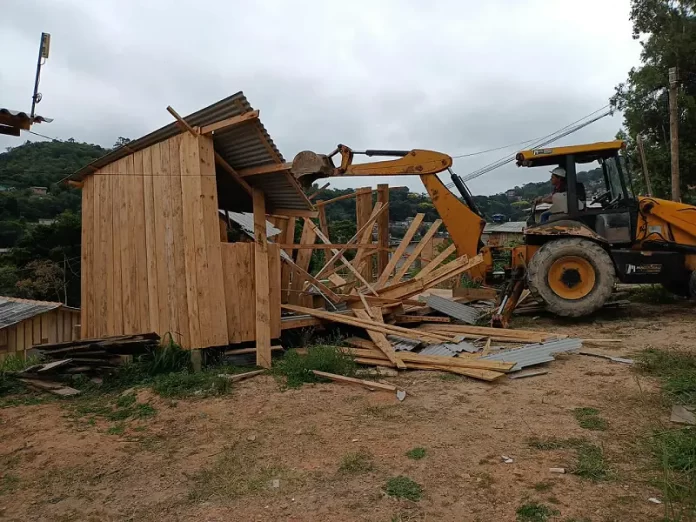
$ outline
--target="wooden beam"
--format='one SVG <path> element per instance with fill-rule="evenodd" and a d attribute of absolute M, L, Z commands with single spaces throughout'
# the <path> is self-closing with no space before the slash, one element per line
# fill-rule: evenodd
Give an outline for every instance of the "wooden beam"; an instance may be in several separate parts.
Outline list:
<path fill-rule="evenodd" d="M 348 244 L 354 244 L 359 237 L 363 233 L 371 227 L 376 219 L 384 212 L 388 209 L 388 205 L 384 207 L 381 203 L 377 203 L 374 208 L 370 219 L 363 228 L 358 230 L 354 236 L 348 241 Z M 330 271 L 329 266 L 337 260 L 347 249 L 347 248 L 343 248 L 328 261 L 317 274 L 316 277 L 320 277 L 323 275 L 329 275 Z"/>
<path fill-rule="evenodd" d="M 368 221 L 373 207 L 372 202 L 372 189 L 369 187 L 358 189 L 356 199 L 356 221 L 358 229 L 363 227 Z M 367 281 L 373 281 L 373 273 L 370 253 L 363 251 L 358 253 L 359 259 L 355 261 L 355 265 L 358 269 L 363 277 Z M 363 237 L 360 243 L 365 244 L 372 243 L 372 228 Z"/>
<path fill-rule="evenodd" d="M 335 313 L 298 306 L 290 305 L 282 305 L 283 309 L 301 314 L 305 314 L 339 323 L 346 324 L 387 334 L 392 334 L 425 342 L 437 343 L 446 342 L 456 342 L 455 335 L 449 336 L 427 332 L 423 336 L 424 332 L 396 326 L 379 323 L 375 321 L 368 321 Z"/>
<path fill-rule="evenodd" d="M 294 209 L 288 209 L 278 208 L 273 210 L 272 216 L 288 217 L 287 216 L 293 217 L 318 218 L 318 211 L 314 210 Z"/>
<path fill-rule="evenodd" d="M 256 354 L 256 348 L 246 348 L 242 349 L 236 349 L 226 350 L 224 355 L 235 355 L 252 354 Z M 271 351 L 280 351 L 284 350 L 283 345 L 271 345 Z"/>
<path fill-rule="evenodd" d="M 449 317 L 426 316 L 412 315 L 402 315 L 395 315 L 394 318 L 397 323 L 412 323 L 429 322 L 446 323 L 450 323 L 451 321 Z"/>
<path fill-rule="evenodd" d="M 377 259 L 377 273 L 379 274 L 383 273 L 387 266 L 389 261 L 389 254 L 387 249 L 389 248 L 389 213 L 382 213 L 377 222 L 377 241 L 379 246 L 383 249 L 378 252 Z M 389 186 L 386 184 L 378 184 L 377 189 L 377 201 L 384 205 L 388 204 L 390 195 L 389 190 Z"/>
<path fill-rule="evenodd" d="M 488 370 L 441 366 L 434 364 L 409 362 L 406 369 L 421 370 L 429 370 L 446 372 L 490 382 L 494 381 L 504 376 L 505 373 Z M 359 364 L 377 366 L 392 366 L 388 359 L 355 357 L 355 362 Z"/>
<path fill-rule="evenodd" d="M 363 249 L 363 248 L 376 250 L 379 249 L 379 245 L 359 245 L 346 243 L 344 244 L 318 244 L 310 245 L 281 243 L 277 245 L 283 249 L 307 249 L 309 248 L 319 250 L 344 249 L 347 250 Z"/>
<path fill-rule="evenodd" d="M 452 254 L 456 251 L 456 245 L 453 243 L 446 248 L 441 252 L 424 267 L 420 271 L 415 277 L 415 279 L 421 279 L 429 274 L 439 266 Z"/>
<path fill-rule="evenodd" d="M 357 196 L 357 192 L 354 192 L 346 194 L 327 200 L 321 200 L 316 202 L 316 206 L 322 205 L 326 205 L 339 201 L 353 198 Z"/>
<path fill-rule="evenodd" d="M 348 269 L 374 294 L 377 295 L 376 291 L 370 284 L 351 263 L 336 249 L 332 249 L 332 254 L 341 256 L 339 258 Z M 305 224 L 313 229 L 317 237 L 326 244 L 330 244 L 330 241 L 313 222 L 306 218 L 305 219 Z"/>
<path fill-rule="evenodd" d="M 303 249 L 298 252 L 295 263 L 302 271 L 293 271 L 292 281 L 290 285 L 290 289 L 289 302 L 296 304 L 301 301 L 298 292 L 302 291 L 304 287 L 304 283 L 305 279 L 304 274 L 308 273 L 309 266 L 312 254 L 312 250 Z M 313 229 L 308 225 L 306 220 L 303 227 L 300 240 L 301 244 L 313 245 L 315 243 L 316 235 Z"/>
<path fill-rule="evenodd" d="M 260 166 L 241 169 L 238 172 L 241 177 L 245 177 L 257 175 L 264 174 L 274 173 L 283 171 L 288 170 L 292 167 L 292 163 L 275 163 L 273 164 Z"/>
<path fill-rule="evenodd" d="M 423 237 L 413 251 L 409 255 L 397 272 L 392 280 L 392 283 L 398 283 L 406 274 L 411 265 L 417 258 L 425 247 L 428 241 L 430 241 L 442 224 L 442 219 L 437 219 Z"/>
<path fill-rule="evenodd" d="M 329 288 L 320 281 L 289 259 L 282 256 L 281 260 L 288 264 L 314 286 L 332 302 L 336 304 L 343 300 Z"/>
<path fill-rule="evenodd" d="M 425 215 L 419 212 L 414 219 L 399 245 L 396 251 L 392 256 L 385 270 L 381 274 L 376 284 L 377 289 L 383 288 L 386 284 L 392 272 L 403 255 L 411 240 L 417 231 Z"/>
<path fill-rule="evenodd" d="M 260 111 L 256 110 L 247 113 L 232 117 L 201 127 L 200 132 L 204 135 L 210 134 L 216 131 L 222 131 L 253 120 L 258 120 Z"/>
<path fill-rule="evenodd" d="M 375 344 L 388 360 L 394 364 L 397 368 L 406 369 L 405 364 L 396 357 L 396 354 L 391 344 L 383 333 L 367 330 L 368 335 Z M 355 309 L 352 311 L 358 319 L 375 320 L 369 316 L 367 310 Z"/>
<path fill-rule="evenodd" d="M 272 363 L 270 312 L 270 298 L 268 246 L 266 234 L 266 221 L 264 193 L 257 189 L 253 189 L 253 204 L 255 247 L 254 251 L 255 255 L 254 261 L 255 269 L 255 289 L 256 323 L 255 331 L 256 341 L 256 364 L 261 367 L 270 368 Z"/>
<path fill-rule="evenodd" d="M 308 198 L 310 201 L 320 194 L 321 192 L 330 186 L 330 185 L 329 181 L 322 186 L 315 192 L 309 196 L 308 197 Z"/>
<path fill-rule="evenodd" d="M 485 360 L 475 357 L 452 357 L 428 355 L 423 355 L 405 351 L 401 352 L 396 352 L 396 357 L 406 363 L 413 362 L 417 362 L 431 364 L 435 364 L 439 366 L 482 369 L 504 372 L 510 371 L 516 364 L 516 362 L 510 362 Z M 377 358 L 384 357 L 381 352 L 377 352 L 360 348 L 344 348 L 343 350 L 347 353 L 355 356 Z"/>
<path fill-rule="evenodd" d="M 379 389 L 387 391 L 396 391 L 397 387 L 393 385 L 359 379 L 325 372 L 316 370 L 312 370 L 315 375 L 337 382 L 361 385 L 373 389 Z"/>

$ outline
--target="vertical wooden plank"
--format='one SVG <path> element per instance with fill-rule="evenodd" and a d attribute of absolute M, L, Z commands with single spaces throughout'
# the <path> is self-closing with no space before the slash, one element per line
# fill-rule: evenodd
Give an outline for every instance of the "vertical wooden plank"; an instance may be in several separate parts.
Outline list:
<path fill-rule="evenodd" d="M 25 322 L 21 322 L 16 325 L 16 352 L 23 352 L 25 349 Z"/>
<path fill-rule="evenodd" d="M 105 291 L 104 299 L 105 309 L 105 314 L 103 318 L 104 328 L 105 335 L 114 335 L 115 331 L 114 320 L 114 273 L 115 267 L 118 263 L 113 254 L 113 214 L 114 200 L 112 190 L 112 178 L 117 171 L 117 165 L 112 163 L 106 166 L 101 170 L 100 174 L 103 179 L 101 183 L 104 196 L 101 200 L 101 215 L 100 224 L 101 228 L 102 254 L 102 261 L 104 268 L 102 275 L 104 279 Z"/>
<path fill-rule="evenodd" d="M 228 344 L 228 338 L 226 324 L 225 298 L 223 284 L 223 278 L 221 254 L 221 245 L 218 225 L 219 219 L 217 189 L 215 170 L 215 160 L 212 137 L 202 136 L 198 138 L 200 153 L 200 172 L 202 216 L 207 260 L 206 273 L 208 280 L 208 286 L 203 295 L 208 303 L 210 327 L 207 333 L 206 346 L 220 346 Z"/>
<path fill-rule="evenodd" d="M 166 250 L 166 225 L 170 218 L 171 208 L 167 179 L 168 169 L 167 164 L 167 171 L 163 170 L 162 157 L 162 148 L 170 146 L 165 142 L 151 146 L 153 202 L 154 224 L 153 247 L 156 260 L 155 267 L 157 271 L 154 286 L 157 293 L 158 309 L 158 332 L 162 337 L 168 332 L 173 332 L 169 314 L 168 278 L 167 265 L 169 261 Z"/>
<path fill-rule="evenodd" d="M 36 345 L 41 344 L 41 323 L 40 316 L 37 316 L 32 319 L 32 331 L 33 329 L 32 338 L 32 345 Z"/>
<path fill-rule="evenodd" d="M 356 214 L 357 230 L 361 229 L 369 220 L 372 209 L 372 189 L 369 187 L 357 189 L 356 198 Z M 363 277 L 369 282 L 373 281 L 373 271 L 372 267 L 373 263 L 373 258 L 368 251 L 364 257 L 365 262 L 360 272 Z M 368 243 L 372 243 L 372 236 L 370 232 Z"/>
<path fill-rule="evenodd" d="M 81 250 L 81 300 L 80 304 L 81 312 L 81 333 L 84 337 L 88 335 L 88 326 L 90 323 L 89 313 L 90 307 L 88 301 L 92 294 L 91 268 L 93 257 L 92 243 L 94 226 L 93 222 L 94 214 L 93 194 L 94 180 L 94 176 L 90 176 L 84 180 L 82 189 Z M 35 329 L 34 340 L 35 343 L 41 343 L 40 332 L 40 319 L 39 322 L 39 335 L 37 340 Z"/>
<path fill-rule="evenodd" d="M 303 289 L 305 279 L 298 272 L 294 271 L 292 275 L 292 280 L 290 288 L 289 302 L 294 304 L 303 301 L 302 297 L 300 293 Z M 295 262 L 297 266 L 308 272 L 308 270 L 313 250 L 309 249 L 298 249 L 297 257 Z M 300 244 L 314 244 L 316 239 L 315 229 L 305 220 L 301 235 Z"/>
<path fill-rule="evenodd" d="M 173 240 L 174 249 L 172 253 L 174 270 L 174 284 L 173 288 L 174 294 L 172 298 L 175 302 L 175 312 L 178 318 L 177 322 L 178 342 L 183 345 L 190 341 L 190 336 L 187 297 L 186 278 L 185 253 L 183 247 L 184 233 L 180 154 L 181 135 L 169 139 L 170 159 L 169 183 L 171 203 L 170 217 L 174 241 Z"/>
<path fill-rule="evenodd" d="M 144 204 L 145 234 L 145 248 L 147 268 L 148 319 L 149 329 L 160 334 L 159 321 L 159 304 L 157 282 L 157 256 L 156 252 L 157 246 L 155 232 L 155 207 L 153 193 L 152 147 L 143 149 L 143 182 Z"/>
<path fill-rule="evenodd" d="M 46 316 L 47 334 L 43 334 L 48 338 L 48 343 L 53 343 L 57 342 L 57 311 L 54 310 L 44 314 Z"/>
<path fill-rule="evenodd" d="M 270 329 L 272 338 L 279 338 L 281 334 L 281 271 L 280 248 L 275 244 L 269 244 L 268 249 L 269 269 L 268 267 L 269 277 L 269 287 Z"/>
<path fill-rule="evenodd" d="M 253 205 L 255 245 L 254 251 L 255 257 L 254 262 L 255 284 L 256 324 L 255 334 L 256 338 L 256 364 L 261 367 L 271 368 L 271 340 L 270 317 L 268 244 L 266 235 L 265 202 L 263 192 L 257 189 L 253 189 Z"/>
<path fill-rule="evenodd" d="M 112 270 L 112 298 L 110 302 L 111 311 L 109 333 L 115 335 L 124 333 L 123 326 L 122 285 L 121 250 L 121 238 L 127 236 L 127 231 L 122 231 L 120 209 L 123 198 L 122 184 L 126 173 L 122 171 L 124 164 L 119 160 L 108 167 L 113 167 L 108 177 L 110 190 L 111 210 L 111 224 L 112 246 L 111 260 Z"/>
<path fill-rule="evenodd" d="M 231 291 L 237 288 L 237 274 L 235 264 L 236 247 L 238 243 L 229 243 L 222 246 L 222 252 L 223 272 L 226 303 L 226 320 L 229 342 L 234 343 L 239 342 L 239 310 L 241 302 L 241 296 L 236 292 Z"/>
<path fill-rule="evenodd" d="M 29 350 L 33 345 L 33 323 L 31 319 L 26 319 L 28 320 L 23 321 L 24 325 L 24 333 L 25 341 L 24 339 L 25 350 Z"/>
<path fill-rule="evenodd" d="M 177 166 L 177 158 L 171 158 L 170 142 L 160 142 L 160 155 L 163 196 L 164 214 L 164 252 L 166 262 L 161 268 L 165 270 L 167 299 L 165 303 L 160 302 L 160 306 L 165 306 L 168 326 L 167 330 L 171 333 L 177 343 L 181 343 L 179 321 L 175 290 L 176 285 L 174 259 L 176 253 L 174 247 L 174 235 L 173 222 L 176 218 L 172 206 L 172 165 Z"/>
<path fill-rule="evenodd" d="M 389 210 L 387 210 L 379 216 L 377 220 L 378 238 L 378 244 L 380 248 L 377 255 L 377 273 L 380 274 L 386 269 L 389 261 Z M 377 187 L 377 202 L 387 206 L 389 200 L 389 188 L 388 184 L 379 184 Z"/>
<path fill-rule="evenodd" d="M 222 244 L 224 270 L 226 309 L 229 343 L 237 343 L 255 340 L 255 306 L 254 277 L 250 277 L 254 272 L 254 243 L 238 243 Z"/>
<path fill-rule="evenodd" d="M 135 236 L 137 235 L 135 215 L 136 211 L 137 178 L 135 174 L 134 153 L 124 158 L 126 175 L 123 181 L 126 181 L 124 193 L 126 218 L 123 228 L 127 233 L 125 250 L 122 242 L 122 252 L 127 255 L 121 257 L 122 269 L 124 312 L 124 327 L 125 333 L 140 333 L 140 313 L 138 303 L 137 253 Z M 128 292 L 128 302 L 126 307 L 126 294 Z"/>
<path fill-rule="evenodd" d="M 133 153 L 133 167 L 134 171 L 133 180 L 133 213 L 131 217 L 134 224 L 132 237 L 135 254 L 134 255 L 136 282 L 137 288 L 135 304 L 138 320 L 138 333 L 142 333 L 152 331 L 149 321 L 149 307 L 148 286 L 145 219 L 144 176 L 144 154 L 142 150 Z"/>
<path fill-rule="evenodd" d="M 200 214 L 200 170 L 197 140 L 190 135 L 182 135 L 179 150 L 182 195 L 183 245 L 185 265 L 189 332 L 189 342 L 187 348 L 201 348 L 201 329 L 206 327 L 201 325 L 199 309 L 198 288 L 203 287 L 206 279 L 202 276 L 200 286 L 198 281 L 196 236 L 202 233 L 197 225 L 197 219 Z"/>
<path fill-rule="evenodd" d="M 12 326 L 7 329 L 8 331 L 8 339 L 7 348 L 9 353 L 15 353 L 17 350 L 17 332 L 15 326 Z"/>
<path fill-rule="evenodd" d="M 48 341 L 49 335 L 48 314 L 45 313 L 40 315 L 41 327 L 41 343 L 47 343 Z"/>
<path fill-rule="evenodd" d="M 281 297 L 282 303 L 289 303 L 291 294 L 290 290 L 292 277 L 293 273 L 291 268 L 287 263 L 283 263 L 281 277 L 281 284 L 282 292 Z M 294 244 L 294 240 L 296 219 L 295 217 L 290 217 L 287 222 L 285 233 L 286 234 L 278 240 L 288 244 Z M 294 259 L 294 251 L 292 250 L 285 251 L 290 257 Z"/>
<path fill-rule="evenodd" d="M 109 194 L 108 176 L 109 169 L 99 171 L 95 177 L 95 210 L 96 226 L 95 241 L 94 288 L 95 307 L 93 321 L 95 328 L 95 334 L 98 338 L 107 334 L 107 318 L 109 307 L 107 292 L 107 279 L 111 279 L 111 273 L 107 264 L 112 256 L 108 248 L 111 229 L 110 215 L 108 206 Z M 42 332 L 43 338 L 51 339 L 50 331 L 44 331 L 44 324 L 42 321 Z"/>

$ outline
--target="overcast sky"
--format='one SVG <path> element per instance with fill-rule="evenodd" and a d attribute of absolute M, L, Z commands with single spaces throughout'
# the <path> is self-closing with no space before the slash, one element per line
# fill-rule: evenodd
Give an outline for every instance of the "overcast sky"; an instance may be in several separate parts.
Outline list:
<path fill-rule="evenodd" d="M 301 150 L 328 152 L 341 142 L 355 148 L 424 148 L 460 155 L 544 136 L 604 106 L 631 67 L 638 64 L 639 44 L 632 40 L 628 0 L 585 0 L 579 3 L 555 0 L 430 0 L 354 0 L 350 2 L 311 0 L 209 0 L 202 2 L 171 0 L 0 0 L 0 106 L 29 111 L 40 31 L 52 33 L 51 55 L 42 72 L 39 114 L 54 118 L 53 123 L 36 125 L 33 130 L 50 136 L 111 146 L 118 136 L 136 138 L 172 121 L 165 108 L 170 104 L 181 114 L 188 114 L 242 89 L 287 160 Z M 546 169 L 520 169 L 507 165 L 469 183 L 473 194 L 493 194 L 522 183 L 547 179 Z M 620 115 L 605 118 L 557 144 L 612 140 L 621 123 Z M 517 150 L 513 148 L 455 161 L 455 170 L 463 175 Z M 361 186 L 383 182 L 424 190 L 415 178 L 358 178 L 357 182 L 332 180 L 332 187 Z M 0 150 L 37 138 L 26 133 L 20 138 L 0 136 Z"/>

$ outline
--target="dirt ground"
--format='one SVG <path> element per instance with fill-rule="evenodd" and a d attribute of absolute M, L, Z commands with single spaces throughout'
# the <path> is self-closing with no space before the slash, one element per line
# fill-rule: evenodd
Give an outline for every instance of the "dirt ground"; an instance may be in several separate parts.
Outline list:
<path fill-rule="evenodd" d="M 577 521 L 660 520 L 664 507 L 647 501 L 660 495 L 653 466 L 645 447 L 645 435 L 669 418 L 655 383 L 637 374 L 630 366 L 590 357 L 569 354 L 548 365 L 548 375 L 489 384 L 432 372 L 409 372 L 388 380 L 409 391 L 401 404 L 391 394 L 338 384 L 306 385 L 300 389 L 284 390 L 273 377 L 264 376 L 235 384 L 232 393 L 222 398 L 171 401 L 144 389 L 138 392 L 138 403 L 149 403 L 155 410 L 151 416 L 121 424 L 79 413 L 78 400 L 0 408 L 0 519 L 62 521 L 160 520 L 251 521 L 515 521 L 518 507 L 536 501 L 558 512 L 550 520 Z M 548 318 L 518 318 L 513 326 L 563 332 L 585 338 L 623 338 L 623 342 L 585 348 L 623 356 L 648 347 L 693 349 L 696 339 L 696 308 L 691 304 L 657 306 L 633 304 L 630 308 L 577 322 Z M 539 449 L 529 442 L 533 440 L 584 438 L 602 448 L 610 474 L 606 480 L 594 481 L 571 474 L 550 474 L 549 467 L 572 467 L 577 455 L 574 449 Z M 422 498 L 418 502 L 386 496 L 384 488 L 388 478 L 404 475 L 422 485 Z M 579 427 L 574 408 L 594 407 L 607 422 L 606 431 L 593 431 Z M 417 446 L 427 450 L 424 459 L 412 460 L 404 454 Z M 364 456 L 350 470 L 340 468 L 356 452 Z M 501 455 L 511 457 L 512 463 L 502 462 Z"/>

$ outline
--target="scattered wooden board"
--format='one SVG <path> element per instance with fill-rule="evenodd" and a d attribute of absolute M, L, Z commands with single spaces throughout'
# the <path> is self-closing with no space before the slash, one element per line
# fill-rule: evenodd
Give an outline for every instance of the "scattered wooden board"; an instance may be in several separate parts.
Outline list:
<path fill-rule="evenodd" d="M 466 357 L 449 357 L 430 355 L 421 355 L 416 353 L 406 352 L 396 352 L 396 357 L 407 363 L 415 363 L 432 364 L 443 367 L 451 367 L 492 370 L 492 371 L 505 372 L 510 370 L 514 367 L 516 363 L 510 362 L 483 360 L 474 357 L 470 358 Z M 344 352 L 358 357 L 371 358 L 381 358 L 385 356 L 379 352 L 358 348 L 343 348 Z"/>
<path fill-rule="evenodd" d="M 391 343 L 387 339 L 384 333 L 367 330 L 368 335 L 383 354 L 399 369 L 406 369 L 406 365 L 401 360 L 397 358 Z M 355 309 L 353 311 L 357 318 L 368 320 L 371 318 L 368 314 L 369 307 L 367 310 Z"/>
<path fill-rule="evenodd" d="M 266 370 L 255 370 L 257 371 L 252 371 L 244 373 L 238 374 L 219 374 L 218 376 L 226 379 L 232 382 L 237 382 L 243 380 L 262 374 L 266 372 Z"/>
<path fill-rule="evenodd" d="M 312 370 L 314 374 L 320 377 L 326 378 L 337 382 L 360 385 L 372 389 L 379 389 L 387 391 L 397 391 L 397 387 L 393 385 L 359 379 L 316 370 Z"/>
<path fill-rule="evenodd" d="M 418 323 L 425 322 L 450 323 L 452 320 L 448 317 L 426 316 L 414 315 L 401 315 L 395 315 L 394 318 L 397 323 Z"/>
<path fill-rule="evenodd" d="M 37 389 L 56 395 L 65 397 L 79 395 L 81 391 L 53 381 L 45 381 L 30 379 L 18 379 L 22 382 Z"/>

